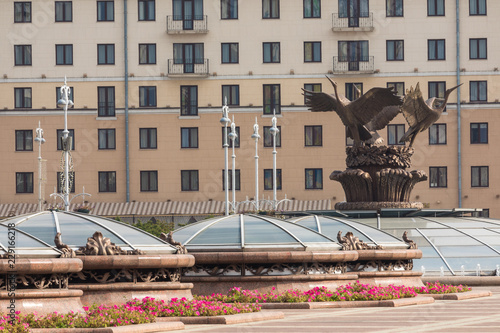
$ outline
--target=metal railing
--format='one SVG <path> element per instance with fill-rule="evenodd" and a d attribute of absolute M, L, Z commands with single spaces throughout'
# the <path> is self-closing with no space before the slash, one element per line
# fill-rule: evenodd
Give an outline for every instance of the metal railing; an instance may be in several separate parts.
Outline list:
<path fill-rule="evenodd" d="M 358 17 L 339 17 L 339 13 L 332 13 L 332 28 L 335 32 L 335 30 L 340 30 L 349 28 L 353 28 L 354 31 L 356 28 L 360 28 L 360 30 L 372 30 L 374 26 L 373 25 L 373 15 L 370 11 L 370 13 L 363 14 Z"/>
<path fill-rule="evenodd" d="M 207 15 L 193 16 L 183 15 L 185 16 L 167 15 L 167 33 L 175 34 L 180 33 L 208 33 Z"/>
<path fill-rule="evenodd" d="M 351 60 L 347 57 L 343 57 L 333 56 L 333 73 L 346 73 L 351 72 L 374 73 L 374 57 L 372 56 L 364 57 L 357 60 Z"/>
<path fill-rule="evenodd" d="M 168 75 L 190 75 L 209 76 L 209 59 L 204 58 L 202 59 L 198 59 L 193 63 L 177 63 L 172 59 L 168 59 Z"/>

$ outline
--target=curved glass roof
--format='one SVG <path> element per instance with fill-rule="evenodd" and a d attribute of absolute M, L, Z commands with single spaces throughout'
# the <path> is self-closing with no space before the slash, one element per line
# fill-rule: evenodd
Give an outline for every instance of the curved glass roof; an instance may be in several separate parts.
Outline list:
<path fill-rule="evenodd" d="M 4 226 L 10 223 L 15 224 L 16 229 L 20 230 L 43 242 L 50 244 L 54 244 L 54 239 L 57 232 L 61 232 L 61 241 L 75 250 L 86 245 L 88 238 L 98 231 L 124 250 L 131 250 L 138 249 L 147 254 L 157 254 L 161 253 L 166 254 L 175 253 L 177 249 L 165 242 L 157 238 L 146 232 L 127 224 L 110 219 L 92 215 L 67 212 L 44 211 L 39 213 L 17 216 L 0 221 Z"/>
<path fill-rule="evenodd" d="M 338 250 L 342 247 L 331 239 L 309 229 L 289 222 L 273 218 L 256 215 L 237 214 L 228 216 L 214 218 L 191 224 L 173 232 L 174 240 L 180 242 L 191 252 L 206 251 L 279 251 L 288 250 L 305 251 L 310 250 L 327 251 Z"/>
<path fill-rule="evenodd" d="M 385 232 L 359 222 L 338 218 L 326 216 L 312 215 L 289 219 L 290 222 L 304 226 L 335 240 L 339 231 L 341 231 L 344 236 L 347 232 L 351 232 L 362 241 L 370 245 L 380 245 L 387 249 L 396 249 L 394 248 L 405 249 L 409 246 L 401 240 Z"/>
<path fill-rule="evenodd" d="M 9 229 L 7 225 L 0 224 L 0 256 L 9 253 L 9 246 L 11 250 L 10 254 L 19 257 L 45 257 L 43 258 L 52 257 L 58 257 L 63 253 L 54 247 L 18 229 L 14 228 Z"/>

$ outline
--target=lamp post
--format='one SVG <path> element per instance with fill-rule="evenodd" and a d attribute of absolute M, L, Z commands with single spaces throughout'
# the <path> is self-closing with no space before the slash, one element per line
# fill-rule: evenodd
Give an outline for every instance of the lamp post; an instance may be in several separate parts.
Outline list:
<path fill-rule="evenodd" d="M 259 197 L 258 193 L 259 189 L 258 182 L 258 162 L 259 158 L 258 153 L 258 142 L 260 138 L 259 131 L 259 126 L 257 120 L 257 116 L 255 119 L 255 123 L 253 126 L 254 132 L 251 136 L 251 138 L 255 140 L 255 192 L 255 205 L 257 212 L 259 209 Z"/>
<path fill-rule="evenodd" d="M 273 209 L 276 210 L 277 208 L 277 180 L 276 159 L 277 152 L 276 149 L 276 136 L 279 132 L 279 130 L 277 126 L 277 119 L 275 114 L 275 110 L 273 110 L 272 127 L 270 128 L 270 132 L 273 138 L 273 192 Z"/>
<path fill-rule="evenodd" d="M 39 178 L 38 187 L 39 185 L 38 192 L 38 210 L 42 212 L 42 163 L 41 150 L 41 146 L 44 142 L 45 144 L 45 139 L 43 137 L 43 130 L 41 127 L 40 121 L 39 120 L 39 124 L 35 131 L 36 131 L 36 136 L 34 140 L 36 143 L 37 141 L 39 145 L 38 164 L 38 172 Z"/>
<path fill-rule="evenodd" d="M 230 122 L 230 119 L 228 118 L 229 110 L 227 103 L 227 99 L 226 97 L 224 106 L 222 108 L 222 117 L 219 122 L 224 126 L 224 145 L 223 143 L 225 157 L 224 176 L 225 198 L 225 216 L 229 215 L 229 201 L 228 178 L 228 153 L 227 130 L 227 126 Z"/>
<path fill-rule="evenodd" d="M 233 114 L 233 119 L 231 125 L 231 132 L 228 136 L 232 143 L 232 207 L 234 212 L 236 213 L 236 196 L 235 187 L 236 183 L 235 170 L 235 161 L 236 157 L 235 152 L 235 141 L 237 137 L 236 128 L 236 126 L 234 120 L 234 116 Z"/>

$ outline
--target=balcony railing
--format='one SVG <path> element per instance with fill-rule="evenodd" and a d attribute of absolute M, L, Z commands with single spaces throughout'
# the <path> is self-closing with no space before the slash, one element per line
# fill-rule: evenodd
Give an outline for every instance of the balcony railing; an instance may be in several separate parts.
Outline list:
<path fill-rule="evenodd" d="M 339 57 L 335 56 L 333 59 L 333 73 L 374 73 L 374 57 L 372 56 L 361 58 L 357 60 L 351 60 L 346 57 Z"/>
<path fill-rule="evenodd" d="M 168 59 L 168 76 L 199 76 L 201 77 L 209 75 L 209 59 L 203 58 L 205 59 L 199 59 L 192 63 L 179 63 L 173 59 Z"/>
<path fill-rule="evenodd" d="M 360 17 L 339 17 L 339 13 L 332 13 L 332 31 L 374 31 L 373 21 L 373 17 L 372 13 L 368 13 Z"/>
<path fill-rule="evenodd" d="M 167 33 L 170 34 L 198 33 L 208 33 L 207 15 L 197 16 L 192 17 L 186 15 L 182 16 L 169 15 L 167 18 Z"/>

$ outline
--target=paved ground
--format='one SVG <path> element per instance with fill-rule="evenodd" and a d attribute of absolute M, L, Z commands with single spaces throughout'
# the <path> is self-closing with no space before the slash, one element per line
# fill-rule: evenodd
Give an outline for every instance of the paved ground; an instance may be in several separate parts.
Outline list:
<path fill-rule="evenodd" d="M 475 287 L 474 290 L 486 289 L 493 292 L 493 296 L 477 299 L 458 301 L 437 301 L 433 304 L 394 308 L 325 309 L 311 310 L 278 310 L 285 313 L 285 319 L 234 325 L 186 325 L 185 330 L 180 332 L 235 332 L 239 333 L 248 332 L 288 332 L 375 332 L 394 333 L 407 331 L 416 332 L 500 332 L 500 287 L 495 287 Z"/>

